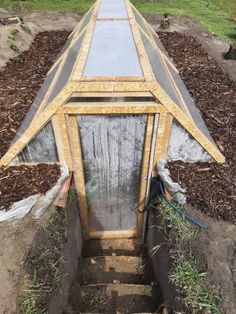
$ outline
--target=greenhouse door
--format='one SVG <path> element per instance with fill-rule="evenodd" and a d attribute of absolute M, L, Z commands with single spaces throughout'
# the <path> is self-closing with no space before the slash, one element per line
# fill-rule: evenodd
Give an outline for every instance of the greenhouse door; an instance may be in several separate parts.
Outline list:
<path fill-rule="evenodd" d="M 137 237 L 137 220 L 140 198 L 140 186 L 147 117 L 146 115 L 113 116 L 84 115 L 69 117 L 70 136 L 74 165 L 74 171 L 77 188 L 79 194 L 80 212 L 83 230 L 89 238 Z"/>

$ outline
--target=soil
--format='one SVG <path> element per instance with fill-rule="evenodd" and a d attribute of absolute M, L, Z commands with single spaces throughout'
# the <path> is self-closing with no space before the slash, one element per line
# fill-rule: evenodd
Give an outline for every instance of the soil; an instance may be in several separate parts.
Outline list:
<path fill-rule="evenodd" d="M 215 60 L 208 55 L 197 41 L 193 37 L 175 33 L 159 33 L 162 42 L 178 68 L 179 72 L 202 115 L 205 122 L 212 136 L 219 148 L 226 157 L 226 164 L 222 165 L 214 163 L 210 164 L 206 163 L 189 164 L 181 162 L 170 162 L 169 166 L 173 179 L 181 183 L 188 191 L 188 200 L 190 203 L 206 213 L 210 216 L 236 223 L 236 161 L 235 151 L 236 147 L 236 87 L 234 83 L 227 74 L 225 74 Z"/>
<path fill-rule="evenodd" d="M 16 57 L 19 53 L 16 50 L 11 49 L 12 44 L 16 46 L 19 50 L 19 52 L 23 51 L 28 50 L 35 36 L 39 31 L 39 27 L 37 26 L 33 23 L 27 23 L 27 29 L 23 30 L 26 25 L 22 25 L 18 24 L 9 25 L 5 26 L 0 25 L 0 40 L 1 44 L 0 55 L 0 67 L 1 67 L 5 66 L 9 59 Z M 15 33 L 16 34 L 15 36 L 11 35 Z M 0 16 L 1 18 L 1 14 L 0 12 Z"/>
<path fill-rule="evenodd" d="M 192 251 L 198 265 L 199 270 L 207 273 L 208 282 L 206 286 L 206 291 L 211 291 L 222 300 L 222 296 L 224 300 L 220 302 L 223 308 L 223 313 L 228 314 L 235 313 L 236 305 L 236 249 L 236 225 L 222 221 L 217 221 L 192 207 L 188 206 L 186 210 L 191 216 L 200 221 L 204 221 L 208 226 L 208 230 L 199 232 L 193 244 Z"/>
<path fill-rule="evenodd" d="M 61 49 L 65 43 L 70 32 L 64 31 L 40 32 L 35 38 L 29 50 L 24 52 L 15 58 L 10 60 L 5 67 L 0 70 L 0 135 L 0 158 L 5 154 L 18 129 L 31 105 L 48 71 L 52 65 Z"/>
<path fill-rule="evenodd" d="M 0 248 L 0 276 L 1 280 L 0 299 L 0 304 L 1 314 L 19 314 L 18 303 L 18 298 L 23 292 L 25 281 L 23 267 L 26 255 L 30 248 L 39 228 L 45 225 L 48 219 L 55 210 L 52 206 L 45 214 L 40 217 L 38 221 L 34 220 L 30 215 L 28 215 L 22 219 L 12 222 L 2 222 L 0 230 L 1 247 Z"/>
<path fill-rule="evenodd" d="M 19 201 L 32 195 L 37 194 L 45 194 L 57 181 L 60 175 L 60 170 L 58 165 L 39 164 L 34 166 L 27 166 L 25 165 L 8 167 L 7 169 L 0 168 L 0 206 L 1 210 L 9 208 L 14 202 Z"/>

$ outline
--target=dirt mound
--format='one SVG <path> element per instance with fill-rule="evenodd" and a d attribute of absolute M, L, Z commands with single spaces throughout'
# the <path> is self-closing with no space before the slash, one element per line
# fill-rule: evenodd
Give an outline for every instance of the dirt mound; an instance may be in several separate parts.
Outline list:
<path fill-rule="evenodd" d="M 60 175 L 60 168 L 56 165 L 41 164 L 34 166 L 28 166 L 24 165 L 20 166 L 13 166 L 6 169 L 0 168 L 0 206 L 1 210 L 9 207 L 12 203 L 23 199 L 35 194 L 45 194 L 57 181 Z"/>
<path fill-rule="evenodd" d="M 8 148 L 33 101 L 48 71 L 52 65 L 65 42 L 69 34 L 67 31 L 53 32 L 40 32 L 35 38 L 29 50 L 22 53 L 7 63 L 6 67 L 0 70 L 0 135 L 0 158 L 4 155 Z"/>
<path fill-rule="evenodd" d="M 0 67 L 5 66 L 9 59 L 14 58 L 20 52 L 27 50 L 30 46 L 36 34 L 39 32 L 40 28 L 31 22 L 24 25 L 19 24 L 21 23 L 4 26 L 0 26 L 0 40 L 1 44 L 0 53 Z"/>
<path fill-rule="evenodd" d="M 235 153 L 236 149 L 236 87 L 234 83 L 227 74 L 225 74 L 213 58 L 212 58 L 204 51 L 202 47 L 193 37 L 175 33 L 159 33 L 161 40 L 169 54 L 176 64 L 181 76 L 184 81 L 203 117 L 210 132 L 216 143 L 226 158 L 226 165 L 220 165 L 215 163 L 211 164 L 185 164 L 181 162 L 172 162 L 169 165 L 173 179 L 179 182 L 188 189 L 188 201 L 199 209 L 207 213 L 207 215 L 236 223 L 236 157 Z"/>

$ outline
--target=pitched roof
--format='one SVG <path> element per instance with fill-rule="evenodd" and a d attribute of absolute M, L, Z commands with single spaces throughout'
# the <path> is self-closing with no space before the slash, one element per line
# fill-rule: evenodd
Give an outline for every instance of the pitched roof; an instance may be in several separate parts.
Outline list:
<path fill-rule="evenodd" d="M 91 90 L 103 92 L 121 91 L 150 91 L 153 95 L 208 152 L 217 162 L 224 162 L 224 157 L 216 146 L 201 116 L 178 73 L 177 69 L 169 58 L 156 33 L 128 0 L 98 0 L 81 21 L 70 36 L 61 54 L 49 72 L 14 140 L 12 145 L 8 152 L 2 159 L 0 164 L 6 164 L 21 151 L 24 147 L 39 131 L 48 121 L 60 106 L 64 104 L 73 93 Z"/>

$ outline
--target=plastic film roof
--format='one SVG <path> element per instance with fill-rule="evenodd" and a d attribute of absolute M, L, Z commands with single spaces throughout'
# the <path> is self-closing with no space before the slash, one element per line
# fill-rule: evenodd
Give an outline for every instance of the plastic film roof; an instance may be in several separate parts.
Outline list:
<path fill-rule="evenodd" d="M 158 36 L 145 20 L 128 0 L 98 0 L 88 12 L 69 37 L 66 44 L 57 60 L 45 79 L 38 93 L 32 106 L 14 139 L 13 143 L 18 139 L 37 117 L 40 113 L 44 111 L 61 92 L 72 82 L 83 82 L 100 81 L 111 82 L 122 80 L 122 82 L 133 82 L 138 81 L 151 83 L 162 89 L 166 95 L 166 99 L 170 99 L 186 117 L 188 117 L 200 131 L 204 134 L 206 138 L 213 142 L 210 134 L 205 124 L 188 91 L 163 46 Z M 165 106 L 164 101 L 161 105 Z M 104 90 L 106 93 L 106 84 Z"/>

